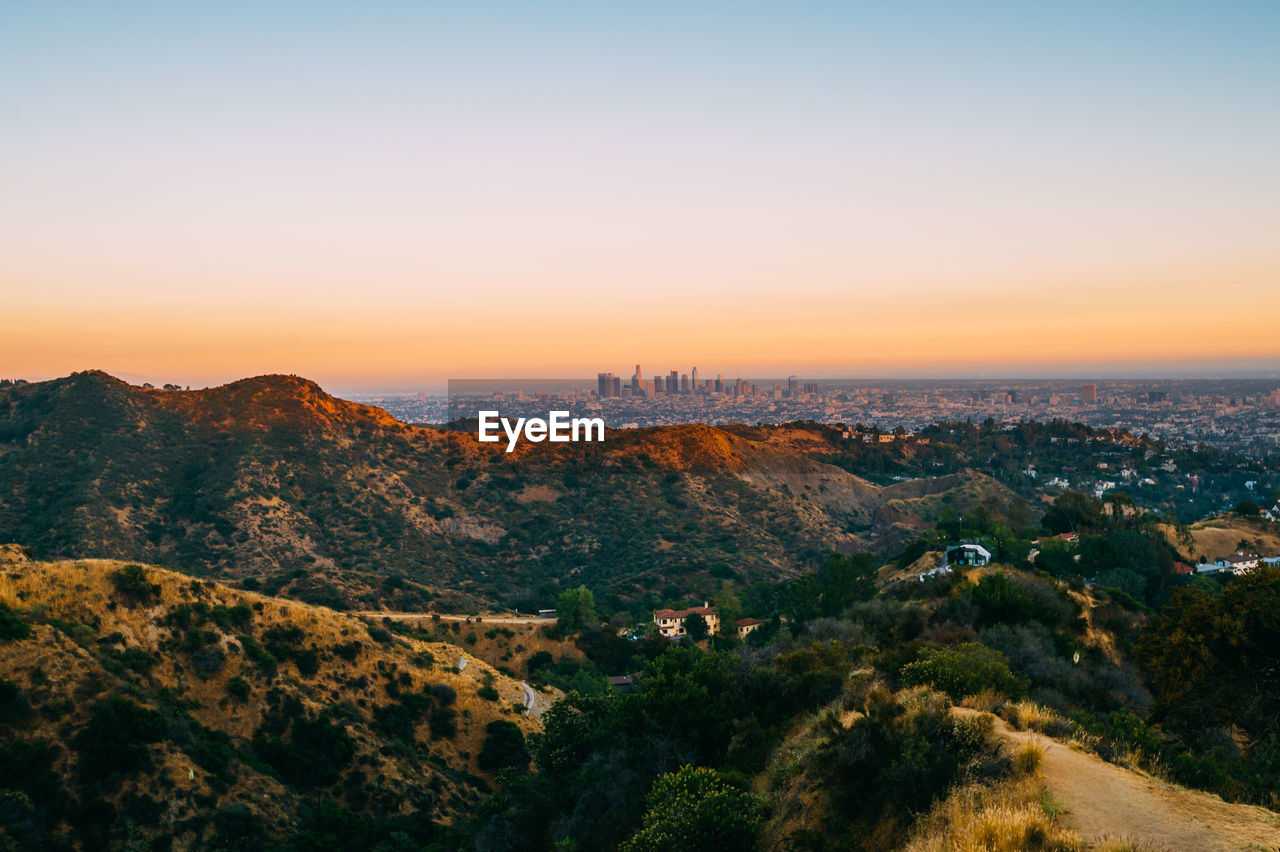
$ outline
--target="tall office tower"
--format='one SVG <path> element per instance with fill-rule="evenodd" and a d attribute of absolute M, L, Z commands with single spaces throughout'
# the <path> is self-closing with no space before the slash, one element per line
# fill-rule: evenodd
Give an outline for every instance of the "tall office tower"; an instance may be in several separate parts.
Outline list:
<path fill-rule="evenodd" d="M 621 397 L 621 377 L 610 374 L 610 396 L 615 397 Z"/>
<path fill-rule="evenodd" d="M 603 398 L 607 396 L 610 389 L 609 377 L 612 375 L 609 373 L 602 372 L 598 374 L 598 379 L 597 392 L 599 397 Z"/>
<path fill-rule="evenodd" d="M 723 375 L 719 374 L 714 381 L 714 391 L 717 393 L 723 393 L 724 389 L 724 384 Z"/>
<path fill-rule="evenodd" d="M 690 379 L 688 374 L 682 374 L 680 381 L 680 393 L 687 394 L 691 393 Z"/>
<path fill-rule="evenodd" d="M 743 396 L 745 393 L 745 385 L 742 379 L 740 377 L 735 380 L 734 393 L 735 396 Z"/>
<path fill-rule="evenodd" d="M 668 377 L 667 384 L 667 393 L 673 395 L 678 393 L 680 388 L 679 381 L 679 374 L 677 370 L 671 370 Z"/>
<path fill-rule="evenodd" d="M 792 375 L 788 377 L 787 396 L 793 399 L 798 396 L 798 389 L 799 385 L 797 377 L 798 376 Z"/>
<path fill-rule="evenodd" d="M 691 387 L 692 393 L 697 394 L 698 392 L 698 371 L 696 366 L 694 366 L 691 371 Z"/>
<path fill-rule="evenodd" d="M 1017 404 L 1019 401 L 1019 392 L 1016 390 L 1012 390 L 1008 392 L 1008 401 L 1012 404 Z"/>
<path fill-rule="evenodd" d="M 1096 404 L 1097 400 L 1097 385 L 1093 383 L 1087 383 L 1082 385 L 1082 396 L 1084 404 Z"/>
<path fill-rule="evenodd" d="M 631 380 L 632 396 L 638 396 L 642 394 L 644 382 L 641 371 L 641 364 L 636 364 L 635 372 Z"/>

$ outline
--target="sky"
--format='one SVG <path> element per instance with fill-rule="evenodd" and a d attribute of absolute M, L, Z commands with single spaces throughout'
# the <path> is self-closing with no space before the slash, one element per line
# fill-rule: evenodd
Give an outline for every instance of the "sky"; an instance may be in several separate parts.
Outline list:
<path fill-rule="evenodd" d="M 0 377 L 46 378 L 88 368 L 196 386 L 270 372 L 303 374 L 328 387 L 371 390 L 441 386 L 447 378 L 566 376 L 697 367 L 706 374 L 839 376 L 1024 375 L 1280 368 L 1280 3 L 1266 2 L 880 3 L 492 3 L 65 3 L 0 1 Z"/>

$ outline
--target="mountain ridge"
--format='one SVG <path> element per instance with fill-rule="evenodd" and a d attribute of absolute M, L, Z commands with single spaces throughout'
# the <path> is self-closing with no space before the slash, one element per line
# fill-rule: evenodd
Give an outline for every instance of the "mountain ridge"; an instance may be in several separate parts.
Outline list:
<path fill-rule="evenodd" d="M 1004 485 L 974 473 L 881 486 L 828 462 L 829 433 L 784 427 L 717 427 L 695 424 L 609 431 L 606 444 L 524 444 L 511 454 L 466 432 L 402 424 L 375 407 L 336 399 L 305 378 L 281 375 L 260 376 L 201 391 L 139 389 L 97 371 L 46 382 L 0 389 L 0 532 L 45 557 L 94 555 L 178 565 L 196 574 L 257 580 L 314 603 L 420 610 L 442 595 L 452 610 L 495 601 L 528 609 L 550 606 L 562 582 L 588 582 L 621 607 L 679 584 L 688 593 L 709 596 L 726 579 L 747 583 L 792 577 L 834 550 L 890 552 L 930 524 L 944 503 L 1016 500 Z M 402 577 L 408 589 L 386 601 L 380 584 L 389 577 Z"/>

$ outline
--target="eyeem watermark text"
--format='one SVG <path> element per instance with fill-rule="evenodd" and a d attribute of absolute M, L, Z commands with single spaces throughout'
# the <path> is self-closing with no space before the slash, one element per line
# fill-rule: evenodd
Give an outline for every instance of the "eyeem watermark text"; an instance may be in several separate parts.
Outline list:
<path fill-rule="evenodd" d="M 501 417 L 497 410 L 479 410 L 478 440 L 482 442 L 497 442 L 501 440 L 499 429 L 507 435 L 507 453 L 512 452 L 521 438 L 536 443 L 546 440 L 552 442 L 604 441 L 605 424 L 603 418 L 570 418 L 570 412 L 562 410 L 550 411 L 548 419 L 519 417 L 513 423 L 509 418 Z"/>

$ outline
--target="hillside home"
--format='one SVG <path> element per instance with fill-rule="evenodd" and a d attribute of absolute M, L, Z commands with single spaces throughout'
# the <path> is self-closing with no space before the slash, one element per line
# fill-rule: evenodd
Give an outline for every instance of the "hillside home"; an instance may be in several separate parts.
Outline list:
<path fill-rule="evenodd" d="M 962 544 L 946 548 L 944 566 L 958 566 L 979 567 L 989 565 L 992 554 L 984 547 L 974 544 Z"/>
<path fill-rule="evenodd" d="M 1228 570 L 1237 576 L 1242 575 L 1259 567 L 1259 556 L 1255 553 L 1238 551 L 1215 562 L 1224 570 Z"/>
<path fill-rule="evenodd" d="M 740 640 L 746 638 L 746 636 L 758 629 L 764 624 L 764 621 L 754 618 L 745 618 L 735 621 L 735 625 L 737 636 Z"/>
<path fill-rule="evenodd" d="M 664 637 L 671 639 L 678 639 L 687 635 L 686 621 L 690 615 L 697 614 L 702 616 L 707 625 L 709 635 L 717 635 L 719 631 L 719 617 L 715 608 L 709 606 L 705 600 L 703 606 L 679 610 L 663 609 L 654 612 L 653 620 Z"/>

